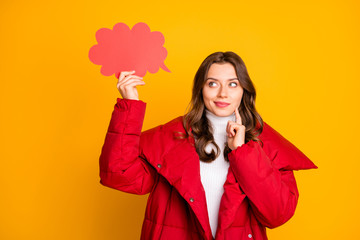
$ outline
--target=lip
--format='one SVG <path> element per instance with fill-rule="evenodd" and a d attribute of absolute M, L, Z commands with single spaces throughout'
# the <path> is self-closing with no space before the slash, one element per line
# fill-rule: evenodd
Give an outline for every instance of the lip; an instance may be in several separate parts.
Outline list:
<path fill-rule="evenodd" d="M 214 102 L 217 107 L 224 108 L 230 105 L 230 103 L 222 102 L 218 101 L 214 101 Z"/>

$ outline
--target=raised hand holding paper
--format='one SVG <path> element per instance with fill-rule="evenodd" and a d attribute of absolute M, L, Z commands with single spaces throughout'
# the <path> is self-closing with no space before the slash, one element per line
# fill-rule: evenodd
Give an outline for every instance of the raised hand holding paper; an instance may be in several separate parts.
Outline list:
<path fill-rule="evenodd" d="M 157 31 L 152 32 L 147 24 L 141 22 L 136 24 L 135 24 L 131 30 L 126 24 L 122 23 L 115 24 L 112 30 L 107 28 L 101 28 L 96 33 L 96 37 L 98 44 L 91 47 L 89 51 L 89 58 L 91 62 L 98 65 L 102 65 L 100 72 L 106 76 L 111 76 L 113 73 L 118 80 L 121 71 L 128 71 L 135 70 L 137 76 L 144 76 L 146 72 L 155 73 L 161 68 L 169 73 L 171 71 L 165 66 L 164 61 L 167 56 L 167 50 L 163 45 L 165 40 L 163 34 Z"/>

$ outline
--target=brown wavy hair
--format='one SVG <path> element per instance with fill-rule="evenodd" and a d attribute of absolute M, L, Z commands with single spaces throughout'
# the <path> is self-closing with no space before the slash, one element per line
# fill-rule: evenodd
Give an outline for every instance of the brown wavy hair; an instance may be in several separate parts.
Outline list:
<path fill-rule="evenodd" d="M 204 104 L 202 90 L 206 82 L 207 74 L 210 67 L 213 63 L 229 63 L 233 65 L 236 71 L 237 77 L 243 90 L 243 96 L 239 108 L 239 112 L 242 120 L 242 124 L 246 126 L 245 143 L 251 140 L 263 142 L 258 137 L 262 131 L 263 127 L 263 120 L 256 110 L 255 106 L 256 90 L 250 78 L 243 60 L 236 53 L 229 51 L 225 52 L 216 52 L 209 55 L 201 64 L 194 78 L 191 103 L 189 103 L 188 110 L 183 119 L 183 125 L 186 131 L 184 138 L 191 137 L 195 137 L 195 147 L 201 161 L 210 162 L 216 159 L 220 153 L 220 149 L 214 140 L 213 134 L 213 130 L 206 117 Z M 209 153 L 205 152 L 205 147 L 209 144 L 214 144 L 216 151 L 213 150 Z M 227 155 L 231 150 L 225 142 L 224 157 L 227 162 L 228 160 Z"/>

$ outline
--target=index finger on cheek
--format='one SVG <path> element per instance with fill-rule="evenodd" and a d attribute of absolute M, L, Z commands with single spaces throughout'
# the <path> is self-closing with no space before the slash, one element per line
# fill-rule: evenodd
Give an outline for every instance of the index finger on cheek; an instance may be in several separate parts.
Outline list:
<path fill-rule="evenodd" d="M 238 108 L 235 109 L 236 123 L 237 123 L 241 125 L 242 125 L 242 121 Z"/>

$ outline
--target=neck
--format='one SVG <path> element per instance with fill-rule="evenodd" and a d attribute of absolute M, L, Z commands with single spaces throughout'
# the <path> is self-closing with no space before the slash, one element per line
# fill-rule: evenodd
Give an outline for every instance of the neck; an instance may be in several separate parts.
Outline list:
<path fill-rule="evenodd" d="M 209 122 L 213 128 L 214 132 L 213 132 L 214 134 L 218 133 L 222 133 L 222 134 L 226 133 L 226 127 L 229 120 L 231 121 L 235 121 L 235 113 L 230 114 L 232 115 L 226 116 L 218 116 L 206 109 L 206 116 Z"/>

